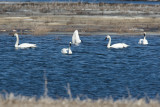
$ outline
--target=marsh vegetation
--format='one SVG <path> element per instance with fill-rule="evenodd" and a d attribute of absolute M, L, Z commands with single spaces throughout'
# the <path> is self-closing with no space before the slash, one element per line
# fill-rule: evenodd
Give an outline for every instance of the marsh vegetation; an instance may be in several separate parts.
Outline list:
<path fill-rule="evenodd" d="M 16 2 L 18 3 L 0 3 L 0 8 L 1 6 L 0 13 L 0 30 L 3 31 L 11 31 L 15 29 L 22 33 L 31 33 L 35 35 L 43 34 L 47 34 L 49 32 L 72 32 L 76 29 L 78 29 L 81 33 L 94 32 L 105 32 L 128 33 L 139 33 L 144 31 L 151 32 L 159 32 L 160 28 L 160 17 L 159 19 L 160 13 L 160 9 L 159 5 L 153 5 L 131 4 L 117 4 L 95 3 L 80 3 L 82 2 L 74 3 L 60 3 L 56 2 L 48 3 L 36 3 L 28 2 L 20 3 Z"/>

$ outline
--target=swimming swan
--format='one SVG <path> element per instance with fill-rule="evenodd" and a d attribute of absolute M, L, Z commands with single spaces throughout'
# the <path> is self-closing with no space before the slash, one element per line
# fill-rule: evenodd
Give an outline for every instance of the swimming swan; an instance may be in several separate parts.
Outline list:
<path fill-rule="evenodd" d="M 71 45 L 71 41 L 69 44 L 69 48 L 63 48 L 61 51 L 61 53 L 66 54 L 72 54 Z"/>
<path fill-rule="evenodd" d="M 118 43 L 111 45 L 111 38 L 108 34 L 105 39 L 105 40 L 108 39 L 109 39 L 109 41 L 107 47 L 108 48 L 125 48 L 129 46 L 130 45 L 128 45 L 124 43 Z"/>
<path fill-rule="evenodd" d="M 147 45 L 148 43 L 147 39 L 146 38 L 146 33 L 144 31 L 144 38 L 139 40 L 138 44 Z"/>
<path fill-rule="evenodd" d="M 23 43 L 19 45 L 19 37 L 17 33 L 16 33 L 12 36 L 16 36 L 17 39 L 15 44 L 15 48 L 23 48 L 21 49 L 28 48 L 33 48 L 37 47 L 36 44 L 24 43 Z"/>
<path fill-rule="evenodd" d="M 72 37 L 72 43 L 76 45 L 79 45 L 77 44 L 81 43 L 80 36 L 79 38 L 78 30 L 75 30 Z"/>

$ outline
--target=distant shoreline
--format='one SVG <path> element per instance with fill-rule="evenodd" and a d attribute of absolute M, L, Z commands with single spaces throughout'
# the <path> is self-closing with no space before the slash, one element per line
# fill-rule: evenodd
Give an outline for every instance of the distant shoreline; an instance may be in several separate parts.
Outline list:
<path fill-rule="evenodd" d="M 34 0 L 29 1 L 31 0 L 25 1 L 21 0 L 23 1 L 17 1 L 9 0 L 11 1 L 8 0 L 6 1 L 0 1 L 0 3 L 4 4 L 5 3 L 11 3 L 9 4 L 18 3 L 23 3 L 21 2 L 26 3 L 38 3 L 36 2 L 42 3 L 46 3 L 44 2 L 49 3 L 55 2 L 64 3 L 69 3 L 67 2 L 72 3 L 79 3 L 77 2 L 82 3 L 100 3 L 115 4 L 137 4 L 152 5 L 160 5 L 160 1 L 158 0 L 147 0 L 143 1 L 135 0 L 121 0 L 117 1 L 119 0 L 116 1 L 112 0 L 114 1 L 109 0 L 99 1 L 88 1 L 84 0 L 80 1 L 81 0 L 74 1 L 70 0 L 66 1 L 68 0 L 57 1 L 59 0 L 55 1 L 57 0 L 52 1 L 54 0 L 51 1 L 51 0 L 46 1 L 48 0 L 44 1 L 40 1 Z"/>
<path fill-rule="evenodd" d="M 97 33 L 104 34 L 108 32 L 112 34 L 141 34 L 145 32 L 152 34 L 156 34 L 160 33 L 160 6 L 155 5 L 127 4 L 118 4 L 96 3 L 76 3 L 72 2 L 68 3 L 55 2 L 51 3 L 46 3 L 24 2 L 13 4 L 4 4 L 0 2 L 0 8 L 1 6 L 0 15 L 0 32 L 11 32 L 15 30 L 24 34 L 42 35 L 50 33 L 59 33 L 63 34 L 65 32 L 71 33 L 77 29 L 82 34 L 93 34 Z"/>

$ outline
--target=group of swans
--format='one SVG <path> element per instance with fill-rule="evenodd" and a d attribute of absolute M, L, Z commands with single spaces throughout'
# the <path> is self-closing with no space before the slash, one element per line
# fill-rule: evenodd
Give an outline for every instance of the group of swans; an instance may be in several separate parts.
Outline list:
<path fill-rule="evenodd" d="M 61 53 L 66 54 L 72 54 L 71 45 L 72 44 L 77 45 L 81 43 L 80 36 L 79 38 L 78 30 L 74 30 L 76 31 L 74 32 L 72 38 L 72 42 L 69 42 L 69 47 L 67 48 L 63 48 L 61 51 Z M 36 44 L 24 43 L 23 43 L 19 45 L 19 38 L 17 33 L 14 34 L 14 35 L 16 38 L 17 39 L 15 44 L 15 48 L 20 48 L 22 49 L 27 48 L 33 48 L 37 47 Z M 109 41 L 107 47 L 108 48 L 117 48 L 115 49 L 121 48 L 125 48 L 129 46 L 130 45 L 128 45 L 124 43 L 118 43 L 111 45 L 111 38 L 108 34 L 105 39 L 105 40 L 108 39 L 109 39 Z M 139 40 L 138 44 L 147 45 L 148 43 L 148 42 L 146 38 L 146 34 L 144 31 L 144 38 Z"/>
<path fill-rule="evenodd" d="M 81 43 L 80 36 L 79 38 L 78 30 L 75 30 L 72 37 L 72 42 L 69 43 L 69 48 L 63 48 L 61 51 L 61 53 L 66 54 L 72 54 L 71 45 L 71 44 L 78 45 Z"/>
<path fill-rule="evenodd" d="M 80 36 L 79 38 L 78 30 L 74 30 L 76 31 L 73 33 L 72 39 L 72 43 L 70 42 L 69 44 L 69 48 L 64 48 L 60 51 L 64 54 L 72 54 L 71 45 L 71 44 L 73 44 L 77 45 L 81 43 Z M 25 43 L 19 44 L 19 37 L 17 33 L 14 33 L 13 37 L 14 35 L 16 38 L 15 48 L 25 49 L 26 48 L 33 48 L 37 47 L 36 44 Z"/>
<path fill-rule="evenodd" d="M 107 47 L 108 48 L 125 48 L 129 46 L 130 45 L 128 45 L 124 43 L 118 43 L 111 45 L 111 38 L 108 34 L 105 39 L 105 40 L 108 39 L 109 39 L 109 41 Z M 147 39 L 146 38 L 146 33 L 144 31 L 144 38 L 139 40 L 138 44 L 147 45 L 148 43 Z"/>

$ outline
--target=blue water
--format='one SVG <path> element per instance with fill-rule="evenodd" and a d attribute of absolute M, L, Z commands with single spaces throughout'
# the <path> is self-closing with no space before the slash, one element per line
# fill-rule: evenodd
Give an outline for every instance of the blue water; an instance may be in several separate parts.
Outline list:
<path fill-rule="evenodd" d="M 108 98 L 112 96 L 114 99 L 127 98 L 129 92 L 132 97 L 137 98 L 149 97 L 150 98 L 155 98 L 157 94 L 160 94 L 160 52 L 160 36 L 147 36 L 148 41 L 149 45 L 145 46 L 137 44 L 139 39 L 144 37 L 142 36 L 123 36 L 111 35 L 112 39 L 112 43 L 124 42 L 131 46 L 127 48 L 123 49 L 107 49 L 106 44 L 109 42 L 104 40 L 105 35 L 98 36 L 94 35 L 90 36 L 80 35 L 83 42 L 78 46 L 72 46 L 73 55 L 65 55 L 61 53 L 61 49 L 68 47 L 71 40 L 71 35 L 52 35 L 42 36 L 20 35 L 20 43 L 24 43 L 27 42 L 32 43 L 36 43 L 38 47 L 34 49 L 15 49 L 14 46 L 16 38 L 5 34 L 1 34 L 0 37 L 0 93 L 13 93 L 16 95 L 21 95 L 33 97 L 34 96 L 38 97 L 43 96 L 44 92 L 44 75 L 46 75 L 48 83 L 48 96 L 55 98 L 69 98 L 65 87 L 70 84 L 71 93 L 75 99 L 78 95 L 82 98 L 89 98 L 93 99 L 104 98 Z"/>
<path fill-rule="evenodd" d="M 158 4 L 159 6 L 160 2 L 158 1 L 153 1 L 147 0 L 149 1 L 140 0 L 136 0 L 138 1 L 134 0 L 133 1 L 131 0 L 0 0 L 0 1 L 9 2 L 81 2 L 96 3 L 101 3 L 99 2 L 108 3 L 122 3 L 137 4 L 146 4 L 157 5 Z"/>

